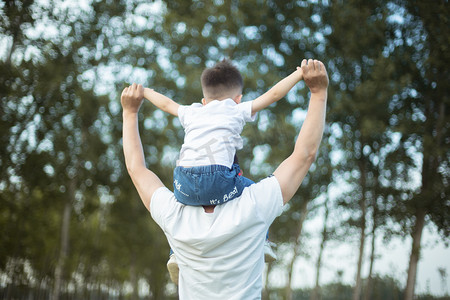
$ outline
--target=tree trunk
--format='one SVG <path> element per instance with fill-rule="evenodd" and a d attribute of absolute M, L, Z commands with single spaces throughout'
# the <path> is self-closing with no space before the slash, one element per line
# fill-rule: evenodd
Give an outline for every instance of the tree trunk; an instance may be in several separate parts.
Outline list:
<path fill-rule="evenodd" d="M 360 186 L 361 184 L 362 193 L 360 203 L 361 213 L 360 234 L 359 255 L 356 274 L 355 285 L 352 300 L 359 300 L 361 292 L 361 272 L 363 260 L 364 252 L 365 239 L 366 221 L 366 200 L 365 196 L 366 186 L 366 182 L 365 178 L 366 174 L 364 165 L 364 161 L 360 163 L 361 181 Z"/>
<path fill-rule="evenodd" d="M 60 292 L 62 284 L 62 278 L 66 260 L 68 255 L 69 248 L 70 220 L 71 218 L 72 204 L 75 197 L 75 181 L 76 180 L 72 179 L 69 185 L 69 195 L 64 207 L 61 229 L 60 251 L 54 274 L 54 283 L 53 290 L 51 296 L 51 300 L 59 300 Z"/>
<path fill-rule="evenodd" d="M 267 271 L 265 277 L 265 282 L 264 289 L 262 295 L 262 299 L 265 300 L 269 300 L 270 298 L 269 278 L 269 277 L 272 266 L 272 262 L 269 262 L 267 266 Z"/>
<path fill-rule="evenodd" d="M 322 232 L 322 240 L 320 245 L 319 252 L 316 264 L 316 271 L 315 286 L 312 292 L 310 300 L 318 300 L 321 298 L 320 293 L 320 269 L 321 271 L 322 258 L 325 245 L 328 239 L 328 232 L 327 223 L 329 214 L 329 210 L 328 205 L 329 198 L 327 197 L 324 204 L 325 208 L 324 220 L 324 224 Z"/>
<path fill-rule="evenodd" d="M 412 245 L 408 270 L 407 280 L 404 299 L 411 300 L 414 298 L 414 293 L 418 262 L 420 258 L 421 240 L 423 229 L 425 225 L 425 218 L 428 212 L 425 204 L 431 205 L 433 202 L 435 191 L 432 183 L 434 178 L 436 178 L 436 174 L 439 167 L 439 153 L 437 150 L 443 145 L 444 131 L 443 127 L 445 123 L 445 105 L 442 101 L 434 112 L 430 98 L 426 98 L 427 107 L 425 113 L 427 117 L 426 127 L 429 134 L 433 136 L 432 131 L 436 131 L 434 142 L 432 146 L 424 147 L 422 161 L 422 175 L 421 192 L 417 199 L 415 217 L 415 222 L 412 234 Z M 438 113 L 437 121 L 433 121 L 432 114 Z"/>
<path fill-rule="evenodd" d="M 133 290 L 133 292 L 131 298 L 131 299 L 136 300 L 138 299 L 138 278 L 136 268 L 136 261 L 134 251 L 132 251 L 131 261 L 130 270 L 130 282 L 132 286 Z"/>
<path fill-rule="evenodd" d="M 71 213 L 72 205 L 70 201 L 66 201 L 63 215 L 61 231 L 61 241 L 59 257 L 57 263 L 54 274 L 55 278 L 51 300 L 58 300 L 60 293 L 62 281 L 62 276 L 66 260 L 68 254 L 69 242 L 69 234 Z"/>
<path fill-rule="evenodd" d="M 360 244 L 359 249 L 359 256 L 358 260 L 356 276 L 355 285 L 353 293 L 353 300 L 359 300 L 361 292 L 361 273 L 363 257 L 364 253 L 365 233 L 365 221 L 363 226 L 361 228 Z"/>
<path fill-rule="evenodd" d="M 285 289 L 285 299 L 288 300 L 292 300 L 292 290 L 291 285 L 292 281 L 293 267 L 295 260 L 297 257 L 299 252 L 300 244 L 300 239 L 304 222 L 308 213 L 307 205 L 308 203 L 306 200 L 301 207 L 301 211 L 303 212 L 299 221 L 299 225 L 298 228 L 296 235 L 296 240 L 294 246 L 294 253 L 288 267 L 288 278 L 287 283 Z"/>
<path fill-rule="evenodd" d="M 376 208 L 375 206 L 376 204 L 374 200 L 373 215 L 373 223 L 372 232 L 371 251 L 370 262 L 369 273 L 367 279 L 367 281 L 364 294 L 364 300 L 368 300 L 371 298 L 372 288 L 372 278 L 373 268 L 375 257 L 375 251 L 376 231 L 377 227 L 376 216 Z"/>
<path fill-rule="evenodd" d="M 425 218 L 426 212 L 422 207 L 416 214 L 416 218 L 414 228 L 412 235 L 412 246 L 408 270 L 407 283 L 405 289 L 405 293 L 404 300 L 413 300 L 417 269 L 418 262 L 420 257 L 421 241 L 422 234 L 425 222 Z"/>

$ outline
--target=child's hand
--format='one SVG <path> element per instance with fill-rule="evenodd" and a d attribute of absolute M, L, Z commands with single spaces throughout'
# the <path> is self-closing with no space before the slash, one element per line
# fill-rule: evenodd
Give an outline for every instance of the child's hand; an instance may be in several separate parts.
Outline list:
<path fill-rule="evenodd" d="M 306 84 L 309 88 L 312 93 L 316 93 L 326 91 L 329 82 L 327 73 L 326 69 L 324 65 L 321 61 L 309 59 L 308 62 L 305 58 L 301 64 L 301 68 L 303 72 L 303 78 Z"/>
<path fill-rule="evenodd" d="M 296 72 L 298 72 L 300 77 L 299 81 L 304 79 L 303 76 L 303 71 L 301 67 L 299 66 L 296 67 Z"/>
<path fill-rule="evenodd" d="M 124 113 L 125 112 L 137 113 L 143 101 L 144 91 L 144 90 L 143 86 L 139 84 L 134 83 L 130 86 L 125 88 L 124 89 L 121 95 L 121 102 L 123 109 Z"/>
<path fill-rule="evenodd" d="M 145 87 L 144 90 L 144 97 L 145 95 L 145 94 L 150 92 L 154 91 L 154 89 Z"/>

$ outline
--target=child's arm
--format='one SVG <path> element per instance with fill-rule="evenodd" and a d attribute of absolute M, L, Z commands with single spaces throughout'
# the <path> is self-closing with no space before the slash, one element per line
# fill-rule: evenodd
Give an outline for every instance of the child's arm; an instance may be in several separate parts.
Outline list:
<path fill-rule="evenodd" d="M 252 101 L 252 115 L 261 110 L 267 107 L 271 104 L 279 100 L 283 97 L 294 87 L 296 83 L 303 79 L 303 73 L 301 68 L 297 66 L 297 70 L 292 73 L 280 81 L 268 91 L 259 97 Z"/>
<path fill-rule="evenodd" d="M 144 88 L 144 97 L 157 107 L 162 110 L 175 116 L 178 116 L 178 109 L 180 105 L 169 98 L 149 88 Z"/>

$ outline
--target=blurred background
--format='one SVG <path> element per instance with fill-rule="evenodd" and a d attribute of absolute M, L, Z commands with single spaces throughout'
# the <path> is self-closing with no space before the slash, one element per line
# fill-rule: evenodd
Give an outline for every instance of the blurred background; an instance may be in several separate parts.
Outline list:
<path fill-rule="evenodd" d="M 169 247 L 165 237 L 143 206 L 126 171 L 122 152 L 120 92 L 128 83 L 136 82 L 155 89 L 182 104 L 190 104 L 202 99 L 199 77 L 203 69 L 224 58 L 230 58 L 243 74 L 245 87 L 243 100 L 250 100 L 261 94 L 300 65 L 302 58 L 315 58 L 325 62 L 330 78 L 327 125 L 319 156 L 298 192 L 270 229 L 270 239 L 277 244 L 278 261 L 267 265 L 264 277 L 263 299 L 449 299 L 450 252 L 447 247 L 450 233 L 449 166 L 450 150 L 449 120 L 450 8 L 447 0 L 423 1 L 393 1 L 243 0 L 142 1 L 138 0 L 106 1 L 13 0 L 0 3 L 0 299 L 177 299 L 177 288 L 170 280 L 166 268 Z M 307 89 L 301 81 L 286 97 L 259 114 L 256 121 L 247 125 L 243 131 L 244 147 L 238 154 L 245 175 L 256 181 L 270 174 L 279 163 L 291 153 L 296 135 L 304 119 L 309 98 Z M 172 173 L 184 135 L 179 121 L 145 102 L 140 113 L 140 130 L 148 165 L 168 187 L 172 187 Z"/>

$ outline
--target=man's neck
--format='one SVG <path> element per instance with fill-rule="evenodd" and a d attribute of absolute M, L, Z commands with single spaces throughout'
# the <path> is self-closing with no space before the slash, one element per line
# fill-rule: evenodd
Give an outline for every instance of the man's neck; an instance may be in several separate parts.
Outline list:
<path fill-rule="evenodd" d="M 205 213 L 213 213 L 214 211 L 215 205 L 211 205 L 207 206 L 203 206 Z"/>

